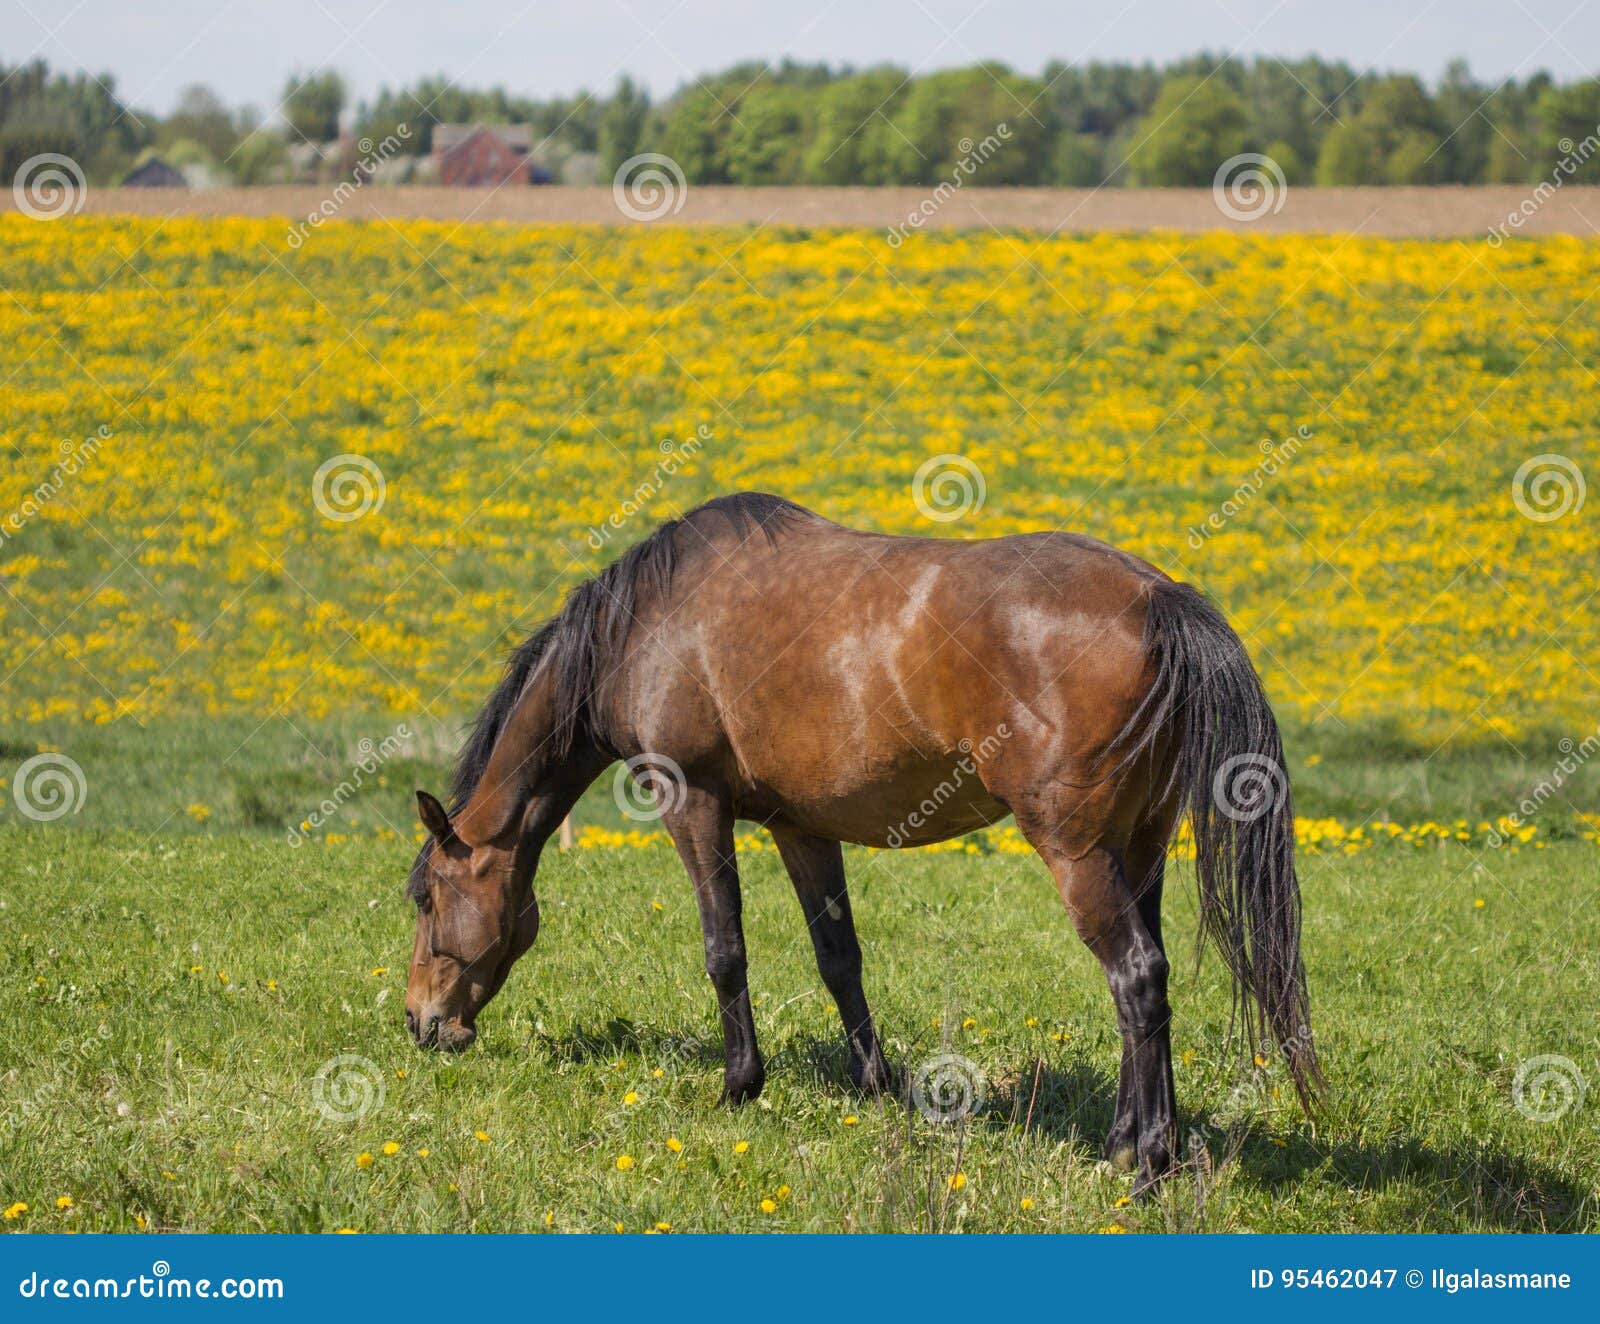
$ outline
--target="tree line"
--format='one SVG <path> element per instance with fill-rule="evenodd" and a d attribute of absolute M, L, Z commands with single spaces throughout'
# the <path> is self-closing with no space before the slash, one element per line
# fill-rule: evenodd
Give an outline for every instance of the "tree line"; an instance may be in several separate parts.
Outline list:
<path fill-rule="evenodd" d="M 253 184 L 288 178 L 296 142 L 320 144 L 343 136 L 382 141 L 406 125 L 405 152 L 426 156 L 435 124 L 473 121 L 531 125 L 538 155 L 554 165 L 586 153 L 602 179 L 634 155 L 653 151 L 673 158 L 691 184 L 932 185 L 950 177 L 966 156 L 1004 125 L 1004 144 L 971 173 L 983 185 L 1203 186 L 1232 155 L 1257 152 L 1271 157 L 1290 184 L 1524 183 L 1546 177 L 1577 149 L 1587 175 L 1600 122 L 1600 79 L 1561 83 L 1544 73 L 1487 84 L 1457 61 L 1432 85 L 1414 75 L 1362 71 L 1322 58 L 1239 60 L 1199 55 L 1161 67 L 1133 63 L 1050 64 L 1035 77 L 993 63 L 915 75 L 892 65 L 859 70 L 798 62 L 748 63 L 697 79 L 659 101 L 626 76 L 609 93 L 540 99 L 496 89 L 466 89 L 439 75 L 352 104 L 342 79 L 334 72 L 292 77 L 271 116 L 229 107 L 206 86 L 191 87 L 165 118 L 136 111 L 118 101 L 111 78 L 51 73 L 42 61 L 0 72 L 0 166 L 9 177 L 29 156 L 52 151 L 72 156 L 92 177 L 109 183 L 141 156 L 158 150 L 174 165 L 201 163 L 223 182 Z"/>

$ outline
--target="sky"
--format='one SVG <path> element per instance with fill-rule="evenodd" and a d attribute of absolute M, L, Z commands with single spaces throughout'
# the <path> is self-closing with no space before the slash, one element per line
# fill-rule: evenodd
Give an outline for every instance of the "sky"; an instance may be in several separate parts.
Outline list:
<path fill-rule="evenodd" d="M 1072 0 L 643 0 L 139 0 L 0 0 L 0 63 L 44 57 L 52 67 L 114 75 L 117 93 L 133 107 L 166 114 L 187 84 L 207 82 L 229 102 L 272 114 L 289 74 L 332 67 L 344 75 L 356 99 L 437 72 L 467 87 L 504 86 L 513 93 L 544 97 L 610 88 L 624 71 L 662 96 L 698 75 L 744 60 L 802 59 L 865 65 L 889 60 L 918 72 L 994 59 L 1034 74 L 1050 59 L 1165 61 L 1199 52 L 1340 58 L 1361 69 L 1404 70 L 1435 79 L 1450 59 L 1464 57 L 1478 77 L 1496 80 L 1546 69 L 1563 79 L 1600 76 L 1600 4 L 1585 0 Z"/>

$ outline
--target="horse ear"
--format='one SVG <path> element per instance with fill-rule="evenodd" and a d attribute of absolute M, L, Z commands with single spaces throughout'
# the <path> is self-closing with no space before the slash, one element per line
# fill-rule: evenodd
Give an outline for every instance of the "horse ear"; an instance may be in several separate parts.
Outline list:
<path fill-rule="evenodd" d="M 446 845 L 455 839 L 455 833 L 446 810 L 436 798 L 426 791 L 419 789 L 416 793 L 419 818 L 426 829 L 441 845 Z"/>

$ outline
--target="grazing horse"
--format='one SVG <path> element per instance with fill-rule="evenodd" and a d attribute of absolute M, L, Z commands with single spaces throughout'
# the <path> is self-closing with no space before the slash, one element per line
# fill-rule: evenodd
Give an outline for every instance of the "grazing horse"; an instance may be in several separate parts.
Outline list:
<path fill-rule="evenodd" d="M 1193 824 L 1202 925 L 1227 960 L 1250 1043 L 1271 1032 L 1308 1107 L 1320 1082 L 1300 954 L 1293 825 L 1278 728 L 1242 642 L 1202 595 L 1135 557 L 1080 535 L 1040 533 L 976 541 L 891 536 L 845 528 L 774 495 L 743 493 L 718 498 L 661 527 L 567 597 L 561 611 L 516 649 L 458 759 L 451 810 L 419 790 L 419 814 L 428 834 L 407 886 L 419 909 L 405 1018 L 419 1045 L 461 1050 L 475 1039 L 475 1019 L 537 936 L 540 915 L 532 884 L 542 848 L 587 787 L 619 758 L 649 787 L 694 887 L 725 1040 L 725 1101 L 756 1098 L 766 1076 L 750 1005 L 733 824 L 748 819 L 770 830 L 799 897 L 822 977 L 842 1016 L 853 1082 L 874 1093 L 892 1084 L 865 997 L 840 843 L 917 847 L 965 833 L 1010 815 L 1049 868 L 1076 931 L 1105 969 L 1123 1040 L 1120 1079 L 1107 1157 L 1137 1171 L 1144 1192 L 1174 1163 L 1176 1124 L 1160 903 L 1168 843 L 1183 813 Z"/>

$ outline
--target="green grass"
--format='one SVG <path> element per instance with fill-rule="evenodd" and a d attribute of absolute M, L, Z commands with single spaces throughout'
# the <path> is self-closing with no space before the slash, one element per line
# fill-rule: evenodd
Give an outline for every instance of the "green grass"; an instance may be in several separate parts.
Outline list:
<path fill-rule="evenodd" d="M 1111 1004 L 1098 969 L 1072 933 L 1040 864 L 1029 856 L 849 853 L 871 997 L 892 1062 L 909 1068 L 942 1051 L 970 1057 L 987 1081 L 987 1104 L 966 1125 L 942 1127 L 850 1091 L 840 1037 L 787 884 L 770 849 L 744 857 L 752 989 L 770 1076 L 763 1101 L 735 1112 L 716 1107 L 721 1050 L 689 886 L 670 851 L 576 852 L 549 859 L 538 882 L 546 930 L 481 1021 L 478 1046 L 454 1059 L 415 1051 L 399 1023 L 413 915 L 400 893 L 408 846 L 369 841 L 294 849 L 268 833 L 197 836 L 73 830 L 60 824 L 0 827 L 0 1203 L 31 1206 L 5 1229 L 192 1230 L 510 1230 L 635 1231 L 666 1221 L 676 1230 L 960 1229 L 977 1231 L 1208 1230 L 1600 1230 L 1600 1145 L 1593 1097 L 1554 1122 L 1530 1121 L 1512 1103 L 1519 1062 L 1557 1053 L 1600 1080 L 1592 917 L 1600 882 L 1600 851 L 1581 843 L 1481 857 L 1460 846 L 1304 860 L 1307 957 L 1331 1096 L 1314 1129 L 1298 1114 L 1280 1067 L 1250 1068 L 1226 1042 L 1228 990 L 1216 960 L 1192 967 L 1194 903 L 1185 877 L 1169 890 L 1180 1124 L 1205 1150 L 1153 1203 L 1119 1208 L 1130 1179 L 1095 1170 L 1113 1101 L 1117 1048 Z M 317 1071 L 342 1053 L 362 1057 L 383 1098 L 357 1119 L 337 1120 L 318 1107 Z"/>

